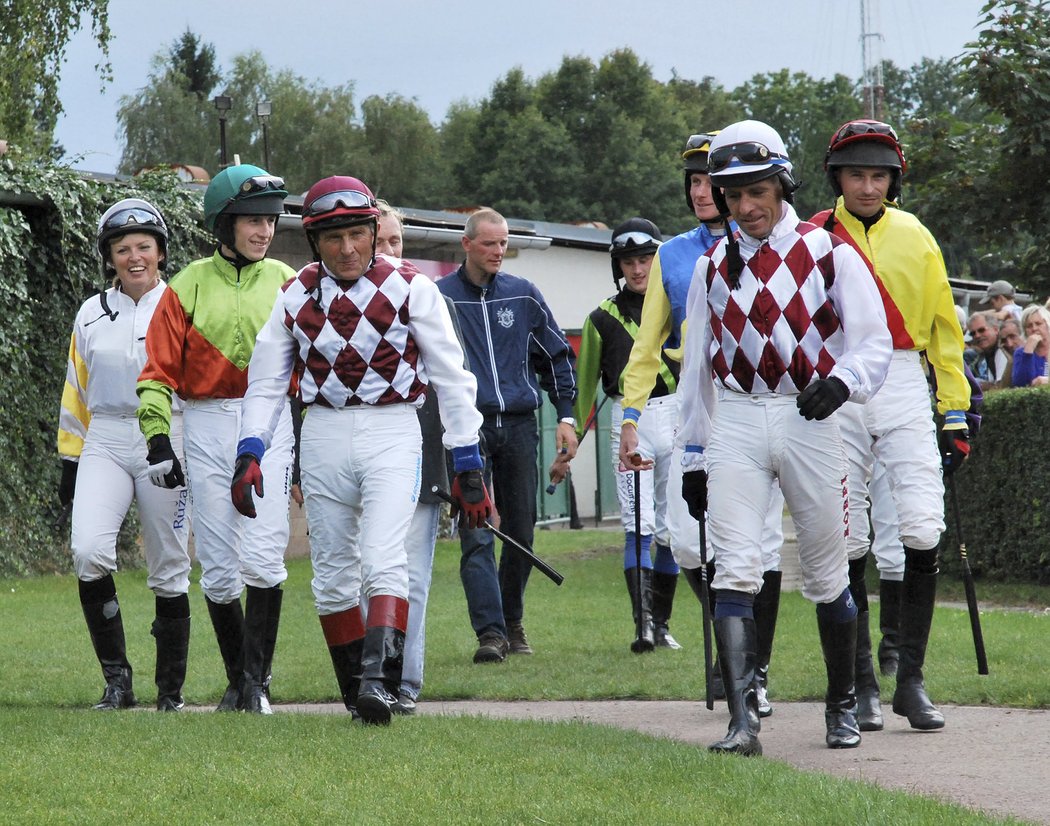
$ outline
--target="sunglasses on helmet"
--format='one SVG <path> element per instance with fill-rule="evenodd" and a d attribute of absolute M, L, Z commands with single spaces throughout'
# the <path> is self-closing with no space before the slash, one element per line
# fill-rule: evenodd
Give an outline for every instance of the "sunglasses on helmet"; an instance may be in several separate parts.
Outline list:
<path fill-rule="evenodd" d="M 843 125 L 836 133 L 832 139 L 833 144 L 853 138 L 868 135 L 886 136 L 899 143 L 898 135 L 892 127 L 885 123 L 874 121 L 869 122 L 861 121 L 852 121 Z"/>
<path fill-rule="evenodd" d="M 249 195 L 269 191 L 283 191 L 285 182 L 281 177 L 269 175 L 263 176 L 253 176 L 245 180 L 240 186 L 240 192 L 245 195 Z"/>
<path fill-rule="evenodd" d="M 106 220 L 103 229 L 114 229 L 123 228 L 133 224 L 164 227 L 163 221 L 155 214 L 147 210 L 135 206 L 117 211 Z"/>
<path fill-rule="evenodd" d="M 659 241 L 646 233 L 638 231 L 631 231 L 615 236 L 612 240 L 611 251 L 623 250 L 632 247 L 650 245 L 658 245 Z"/>
<path fill-rule="evenodd" d="M 376 208 L 376 203 L 374 199 L 365 193 L 355 190 L 341 190 L 320 195 L 303 208 L 303 214 L 307 216 L 317 216 L 325 214 L 338 208 L 349 209 L 355 209 Z"/>
<path fill-rule="evenodd" d="M 709 150 L 710 144 L 715 136 L 708 133 L 692 134 L 687 140 L 686 147 L 683 153 L 683 158 L 699 152 L 705 152 Z"/>
<path fill-rule="evenodd" d="M 756 142 L 744 142 L 726 145 L 709 152 L 708 163 L 711 173 L 718 173 L 731 166 L 734 159 L 743 165 L 749 165 L 770 164 L 774 159 L 787 160 L 786 156 L 772 152 L 763 144 Z"/>

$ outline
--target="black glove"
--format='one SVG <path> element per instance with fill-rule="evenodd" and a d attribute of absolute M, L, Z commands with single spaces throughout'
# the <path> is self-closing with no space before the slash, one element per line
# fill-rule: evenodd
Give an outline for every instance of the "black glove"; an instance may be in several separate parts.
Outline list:
<path fill-rule="evenodd" d="M 235 471 L 231 485 L 231 499 L 236 509 L 243 515 L 249 518 L 255 518 L 257 514 L 252 495 L 253 489 L 257 496 L 264 497 L 263 478 L 259 461 L 253 454 L 244 453 L 236 458 Z"/>
<path fill-rule="evenodd" d="M 797 398 L 797 406 L 802 416 L 809 421 L 826 419 L 840 407 L 850 396 L 849 390 L 841 380 L 835 377 L 815 381 L 802 391 Z"/>
<path fill-rule="evenodd" d="M 147 461 L 149 466 L 148 470 L 151 481 L 154 485 L 171 489 L 186 485 L 181 465 L 171 446 L 170 439 L 167 434 L 158 434 L 149 439 Z"/>
<path fill-rule="evenodd" d="M 456 474 L 451 491 L 451 495 L 455 502 L 450 511 L 450 518 L 455 518 L 457 514 L 461 514 L 461 521 L 470 529 L 483 527 L 487 519 L 492 515 L 493 508 L 481 470 L 469 470 Z"/>
<path fill-rule="evenodd" d="M 971 448 L 968 429 L 942 429 L 939 435 L 939 447 L 942 459 L 943 470 L 946 475 L 950 475 L 960 467 L 969 455 Z"/>
<path fill-rule="evenodd" d="M 682 482 L 682 496 L 687 504 L 690 515 L 698 521 L 704 520 L 707 504 L 707 486 L 708 476 L 705 470 L 684 471 Z"/>
<path fill-rule="evenodd" d="M 58 496 L 60 505 L 64 508 L 72 502 L 74 497 L 78 469 L 80 463 L 68 460 L 63 460 L 61 480 L 58 489 Z"/>

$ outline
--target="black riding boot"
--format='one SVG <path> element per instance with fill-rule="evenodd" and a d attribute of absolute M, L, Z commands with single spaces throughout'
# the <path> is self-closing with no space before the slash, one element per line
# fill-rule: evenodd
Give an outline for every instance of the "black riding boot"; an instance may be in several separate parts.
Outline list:
<path fill-rule="evenodd" d="M 244 619 L 242 607 L 239 599 L 224 604 L 214 602 L 205 596 L 205 600 L 223 661 L 228 681 L 228 685 L 216 711 L 237 711 L 241 706 L 240 690 L 241 677 Z"/>
<path fill-rule="evenodd" d="M 240 708 L 246 712 L 268 715 L 272 713 L 267 690 L 267 679 L 272 659 L 283 594 L 279 587 L 265 588 L 246 586 L 247 595 L 245 604 L 244 633 L 242 650 L 243 662 L 240 689 Z"/>
<path fill-rule="evenodd" d="M 781 571 L 768 571 L 763 574 L 763 585 L 755 598 L 753 609 L 757 635 L 756 674 L 756 692 L 760 717 L 768 717 L 773 713 L 773 709 L 767 698 L 768 675 L 778 613 L 781 590 L 782 575 Z"/>
<path fill-rule="evenodd" d="M 343 702 L 353 719 L 359 719 L 356 704 L 360 689 L 362 652 L 365 631 L 360 608 L 356 606 L 350 609 L 334 614 L 321 616 L 320 620 L 331 658 Z"/>
<path fill-rule="evenodd" d="M 631 568 L 624 571 L 626 581 L 632 604 L 632 614 L 635 625 L 635 637 L 630 646 L 631 651 L 635 653 L 642 653 L 652 651 L 655 646 L 652 618 L 652 569 L 640 568 L 640 577 L 638 568 Z M 638 637 L 639 611 L 641 615 L 641 635 Z"/>
<path fill-rule="evenodd" d="M 190 629 L 189 602 L 186 594 L 173 598 L 156 597 L 156 616 L 151 631 L 156 640 L 157 653 L 155 679 L 158 688 L 157 707 L 158 711 L 181 711 L 185 704 L 181 693 L 186 676 Z"/>
<path fill-rule="evenodd" d="M 652 576 L 652 614 L 654 641 L 655 646 L 679 651 L 682 647 L 669 632 L 669 620 L 671 616 L 678 578 L 678 574 L 659 572 L 654 570 Z"/>
<path fill-rule="evenodd" d="M 933 615 L 937 580 L 936 551 L 916 552 L 906 548 L 906 561 L 901 598 L 899 663 L 896 688 L 893 699 L 893 710 L 897 715 L 906 716 L 912 728 L 923 730 L 938 729 L 944 727 L 944 717 L 932 703 L 926 693 L 922 669 Z M 913 564 L 910 554 L 923 554 L 918 564 Z M 934 563 L 929 564 L 931 554 Z"/>
<path fill-rule="evenodd" d="M 106 685 L 101 699 L 92 707 L 97 710 L 113 710 L 133 707 L 136 703 L 132 687 L 132 668 L 126 656 L 126 643 L 121 614 L 112 577 L 107 576 L 93 582 L 79 581 L 79 591 L 82 608 L 96 655 L 101 666 Z"/>
<path fill-rule="evenodd" d="M 758 738 L 761 723 L 758 711 L 755 687 L 755 671 L 757 640 L 756 626 L 753 619 L 745 617 L 726 617 L 713 621 L 731 718 L 726 737 L 707 747 L 710 751 L 732 753 L 747 756 L 762 755 L 762 748 Z"/>
<path fill-rule="evenodd" d="M 363 722 L 374 724 L 389 724 L 393 707 L 397 701 L 402 673 L 408 603 L 406 599 L 389 595 L 378 595 L 369 600 L 368 618 L 362 648 L 360 689 L 357 699 L 357 709 Z"/>
<path fill-rule="evenodd" d="M 825 701 L 826 743 L 830 749 L 857 747 L 861 741 L 860 731 L 855 718 L 856 698 L 854 691 L 854 667 L 856 658 L 857 618 L 844 622 L 835 622 L 821 617 L 819 612 L 817 618 L 823 655 L 826 666 L 828 685 Z"/>
<path fill-rule="evenodd" d="M 902 582 L 897 580 L 880 579 L 880 625 L 881 639 L 878 646 L 878 655 L 880 670 L 883 675 L 890 677 L 896 676 L 899 659 L 899 635 Z"/>
<path fill-rule="evenodd" d="M 849 587 L 858 609 L 855 670 L 855 689 L 857 701 L 856 719 L 860 731 L 878 731 L 883 729 L 883 718 L 880 702 L 880 688 L 876 673 L 872 656 L 869 620 L 870 615 L 865 572 L 867 561 L 866 555 L 849 561 Z"/>
<path fill-rule="evenodd" d="M 716 650 L 712 667 L 711 682 L 713 699 L 721 700 L 726 698 L 721 671 L 720 661 Z M 694 593 L 698 601 L 702 601 L 701 567 L 691 569 L 687 568 L 680 569 Z M 707 576 L 710 614 L 713 618 L 716 602 L 716 591 L 710 586 L 713 579 L 713 563 L 707 563 Z"/>

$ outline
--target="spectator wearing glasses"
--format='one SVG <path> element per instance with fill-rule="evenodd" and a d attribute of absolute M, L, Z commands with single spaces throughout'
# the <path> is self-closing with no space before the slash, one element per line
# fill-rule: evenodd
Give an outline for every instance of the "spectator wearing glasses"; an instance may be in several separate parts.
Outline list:
<path fill-rule="evenodd" d="M 593 406 L 599 381 L 603 392 L 614 400 L 611 421 L 611 444 L 612 464 L 624 533 L 624 571 L 637 631 L 630 649 L 638 654 L 658 647 L 681 648 L 668 629 L 679 568 L 672 557 L 667 515 L 669 494 L 679 497 L 678 489 L 669 489 L 668 483 L 677 413 L 675 398 L 680 363 L 663 352 L 656 383 L 645 406 L 646 416 L 638 426 L 638 452 L 653 463 L 650 469 L 638 474 L 640 511 L 637 525 L 635 510 L 635 473 L 621 462 L 619 454 L 625 369 L 637 334 L 653 261 L 662 240 L 658 227 L 649 220 L 635 216 L 613 229 L 610 248 L 612 272 L 617 294 L 605 300 L 584 320 L 577 369 L 580 390 L 574 407 L 579 436 Z"/>
<path fill-rule="evenodd" d="M 287 578 L 284 556 L 289 536 L 288 506 L 294 454 L 292 417 L 286 393 L 277 421 L 277 435 L 264 467 L 271 482 L 268 496 L 260 502 L 258 520 L 241 518 L 229 500 L 229 484 L 234 470 L 243 396 L 247 388 L 248 365 L 258 333 L 269 314 L 281 286 L 295 274 L 286 264 L 266 257 L 286 195 L 282 180 L 251 164 L 225 168 L 210 183 L 204 197 L 205 224 L 218 240 L 213 256 L 193 262 L 173 278 L 158 307 L 146 337 L 147 361 L 137 383 L 139 424 L 149 446 L 148 461 L 153 482 L 171 487 L 182 478 L 181 464 L 170 443 L 172 400 L 176 394 L 185 401 L 184 426 L 186 470 L 192 504 L 195 551 L 201 566 L 201 585 L 229 682 L 217 710 L 270 714 L 269 677 L 277 636 L 283 593 L 279 585 Z M 239 598 L 245 589 L 247 593 L 243 610 Z"/>
<path fill-rule="evenodd" d="M 701 225 L 669 240 L 659 248 L 653 263 L 638 332 L 624 376 L 623 421 L 620 430 L 620 459 L 626 468 L 639 469 L 648 466 L 638 448 L 637 427 L 658 377 L 664 356 L 680 363 L 687 294 L 697 259 L 726 235 L 726 220 L 715 204 L 709 173 L 709 148 L 719 131 L 690 135 L 683 152 L 684 181 L 687 204 Z M 770 663 L 781 589 L 780 553 L 783 542 L 783 497 L 774 479 L 762 537 L 763 583 L 753 608 L 758 632 L 758 655 L 756 685 L 760 713 L 764 718 L 774 712 L 767 695 Z M 670 463 L 667 516 L 672 555 L 697 598 L 701 599 L 701 567 L 703 559 L 699 545 L 699 527 L 679 493 L 681 486 L 681 452 L 677 447 Z M 724 698 L 718 659 L 713 665 L 713 694 L 716 699 Z M 710 547 L 707 551 L 707 579 L 714 578 L 714 563 Z M 718 598 L 713 589 L 708 592 L 713 604 Z M 657 559 L 666 551 L 658 545 Z M 671 396 L 673 405 L 678 403 L 678 396 Z"/>
<path fill-rule="evenodd" d="M 509 239 L 507 220 L 493 209 L 481 209 L 468 216 L 461 241 L 465 262 L 438 282 L 439 290 L 454 302 L 465 342 L 469 367 L 478 380 L 477 405 L 484 418 L 481 435 L 502 531 L 528 548 L 533 544 L 538 485 L 537 454 L 539 441 L 536 412 L 541 402 L 541 388 L 546 390 L 559 418 L 555 436 L 555 453 L 564 450 L 567 460 L 574 458 L 577 449 L 576 422 L 572 414 L 577 391 L 573 351 L 536 285 L 501 270 Z M 472 627 L 478 639 L 474 663 L 502 663 L 507 654 L 533 654 L 523 626 L 526 587 L 533 564 L 513 548 L 503 547 L 497 572 L 492 532 L 481 528 L 461 531 L 461 575 Z"/>
<path fill-rule="evenodd" d="M 708 747 L 711 751 L 761 755 L 755 675 L 757 642 L 753 603 L 762 585 L 762 523 L 768 511 L 772 479 L 777 477 L 796 527 L 804 596 L 817 604 L 816 614 L 828 680 L 825 702 L 826 744 L 833 749 L 859 746 L 854 687 L 857 609 L 849 588 L 843 513 L 847 505 L 847 462 L 836 413 L 847 400 L 864 403 L 883 385 L 893 346 L 874 278 L 856 249 L 817 226 L 799 220 L 790 201 L 796 186 L 783 140 L 768 124 L 747 120 L 728 126 L 712 141 L 709 158 L 711 181 L 720 212 L 740 227 L 698 259 L 685 314 L 689 320 L 679 393 L 683 396 L 678 440 L 686 452 L 683 496 L 698 519 L 708 510 L 708 529 L 715 554 L 717 600 L 714 624 L 731 719 L 726 737 Z"/>
<path fill-rule="evenodd" d="M 899 659 L 893 703 L 893 712 L 906 717 L 913 728 L 924 730 L 943 728 L 944 718 L 926 694 L 922 670 L 933 613 L 937 574 L 937 548 L 944 529 L 942 474 L 953 474 L 969 454 L 970 386 L 964 371 L 962 335 L 942 255 L 934 238 L 915 216 L 896 207 L 907 162 L 894 128 L 877 120 L 857 120 L 844 123 L 832 136 L 825 157 L 826 176 L 837 200 L 834 208 L 817 214 L 812 220 L 860 251 L 877 278 L 893 340 L 893 353 L 884 387 L 866 406 L 846 405 L 838 416 L 849 459 L 850 530 L 847 545 L 850 562 L 850 587 L 859 610 L 856 673 L 861 731 L 882 730 L 883 724 L 870 638 L 865 568 L 869 549 L 868 488 L 876 461 L 882 464 L 895 503 L 904 558 L 899 617 Z M 933 375 L 939 432 L 931 412 L 923 353 Z"/>
<path fill-rule="evenodd" d="M 1050 311 L 1036 303 L 1025 308 L 1020 319 L 1025 332 L 1024 344 L 1015 349 L 1013 357 L 1012 380 L 1014 387 L 1037 387 L 1046 386 L 1050 381 L 1047 370 L 1050 353 Z"/>
<path fill-rule="evenodd" d="M 314 598 L 342 697 L 352 714 L 371 724 L 389 724 L 401 688 L 409 607 L 409 578 L 405 539 L 418 508 L 422 442 L 417 412 L 431 386 L 439 396 L 444 444 L 453 454 L 456 476 L 451 492 L 471 529 L 480 525 L 492 511 L 482 477 L 478 433 L 482 418 L 474 406 L 476 381 L 466 369 L 446 305 L 434 283 L 406 260 L 376 253 L 380 211 L 369 188 L 356 177 L 333 176 L 314 183 L 303 200 L 303 226 L 316 259 L 283 288 L 253 352 L 231 497 L 240 513 L 254 517 L 253 496 L 263 492 L 265 462 L 290 378 L 298 377 L 302 402 L 310 408 L 302 424 L 302 475 L 310 537 Z M 368 596 L 367 614 L 359 605 L 362 592 Z"/>
<path fill-rule="evenodd" d="M 106 275 L 112 277 L 112 286 L 84 302 L 77 314 L 71 339 L 59 424 L 58 448 L 64 462 L 59 502 L 72 510 L 72 551 L 83 612 L 107 687 L 95 710 L 123 709 L 135 705 L 131 665 L 127 658 L 123 621 L 113 577 L 117 567 L 116 539 L 132 499 L 137 501 L 144 543 L 148 587 L 154 592 L 156 615 L 151 631 L 156 640 L 157 709 L 176 712 L 183 708 L 182 688 L 185 679 L 190 628 L 187 491 L 180 477 L 170 488 L 151 485 L 145 442 L 137 426 L 135 384 L 146 359 L 144 336 L 166 286 L 160 275 L 166 263 L 168 234 L 163 217 L 153 205 L 140 199 L 124 199 L 106 210 L 99 223 L 95 242 Z M 181 415 L 172 416 L 171 449 L 182 453 Z M 175 414 L 182 413 L 176 398 Z"/>
<path fill-rule="evenodd" d="M 971 365 L 971 369 L 982 390 L 994 389 L 1001 381 L 1010 379 L 1009 360 L 998 344 L 1001 322 L 992 312 L 978 311 L 971 315 L 967 324 L 972 343 L 978 352 L 978 356 Z"/>

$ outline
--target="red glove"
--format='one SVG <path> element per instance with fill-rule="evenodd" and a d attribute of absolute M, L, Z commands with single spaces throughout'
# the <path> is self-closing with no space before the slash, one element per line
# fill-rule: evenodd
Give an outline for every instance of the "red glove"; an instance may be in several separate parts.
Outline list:
<path fill-rule="evenodd" d="M 454 501 L 449 517 L 455 518 L 459 513 L 461 524 L 471 529 L 483 527 L 488 518 L 493 512 L 493 507 L 480 470 L 462 471 L 456 475 L 452 485 L 451 494 Z"/>
<path fill-rule="evenodd" d="M 264 496 L 263 477 L 258 459 L 253 454 L 242 454 L 237 457 L 234 476 L 231 485 L 231 496 L 233 504 L 240 514 L 250 518 L 255 518 L 257 514 L 252 495 L 252 489 L 260 497 Z"/>

